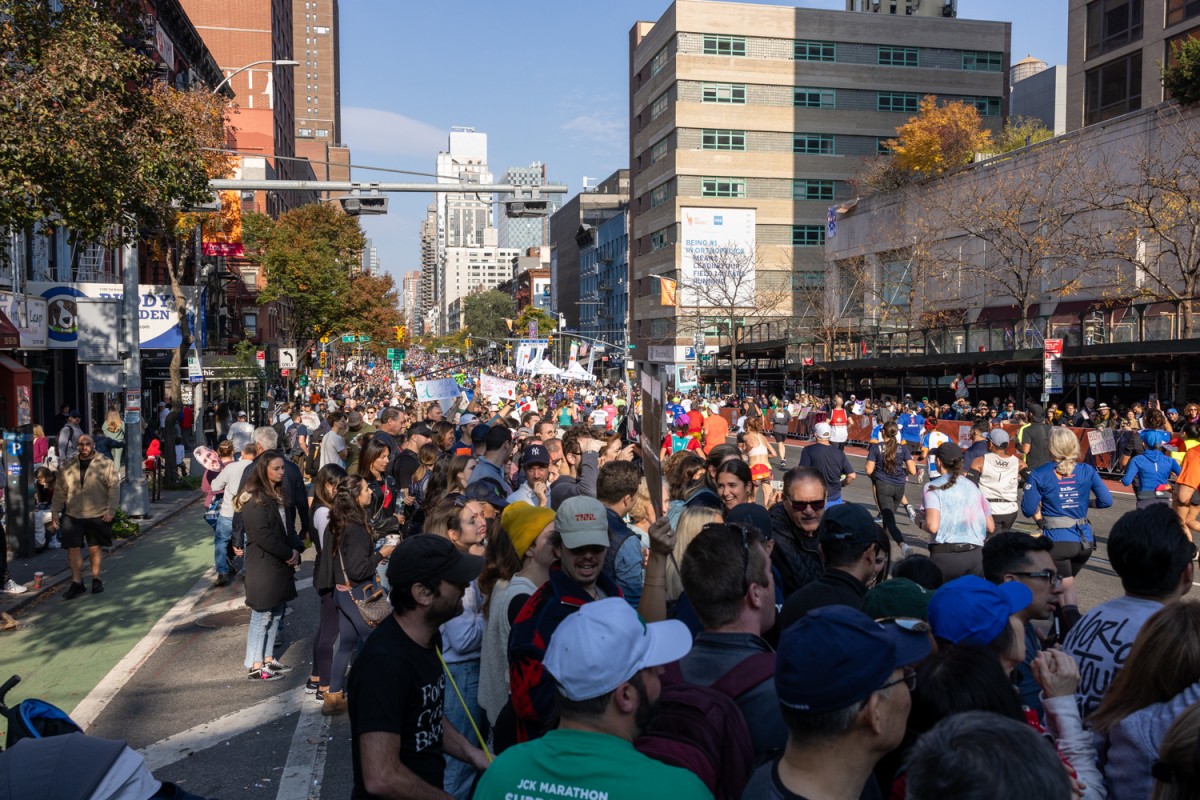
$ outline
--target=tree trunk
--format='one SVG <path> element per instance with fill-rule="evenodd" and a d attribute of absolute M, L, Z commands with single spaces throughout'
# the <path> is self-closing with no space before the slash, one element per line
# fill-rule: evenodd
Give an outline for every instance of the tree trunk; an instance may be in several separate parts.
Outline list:
<path fill-rule="evenodd" d="M 731 390 L 730 394 L 736 398 L 737 394 L 737 329 L 732 316 L 730 322 L 731 348 L 730 346 L 731 364 Z"/>
<path fill-rule="evenodd" d="M 182 290 L 182 260 L 179 253 L 178 240 L 172 243 L 171 255 L 168 261 L 168 273 L 170 286 L 175 303 L 178 323 L 181 335 L 180 342 L 172 356 L 169 373 L 171 401 L 182 404 L 182 365 L 192 343 L 192 336 L 187 316 L 187 299 Z"/>
<path fill-rule="evenodd" d="M 1185 357 L 1177 358 L 1176 383 L 1174 395 L 1174 400 L 1176 404 L 1187 402 L 1189 395 L 1189 381 L 1190 377 L 1189 358 Z M 1189 286 L 1186 291 L 1188 299 L 1182 302 L 1180 308 L 1182 316 L 1181 338 L 1185 341 L 1192 339 L 1194 332 L 1194 327 L 1192 318 L 1193 302 L 1190 298 L 1195 297 L 1196 286 Z"/>

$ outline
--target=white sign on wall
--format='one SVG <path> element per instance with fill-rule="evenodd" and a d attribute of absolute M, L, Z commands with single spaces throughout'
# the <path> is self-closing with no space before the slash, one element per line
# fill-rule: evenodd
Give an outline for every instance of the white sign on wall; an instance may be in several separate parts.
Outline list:
<path fill-rule="evenodd" d="M 740 305 L 753 306 L 755 299 L 755 227 L 756 213 L 754 209 L 702 208 L 681 208 L 681 305 L 690 307 L 721 305 L 731 300 Z"/>

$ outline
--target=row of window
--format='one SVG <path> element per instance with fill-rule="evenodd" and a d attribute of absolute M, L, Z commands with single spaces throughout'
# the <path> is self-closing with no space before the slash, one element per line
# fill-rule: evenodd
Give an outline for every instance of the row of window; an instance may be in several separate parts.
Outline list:
<path fill-rule="evenodd" d="M 701 103 L 747 104 L 747 85 L 739 83 L 723 83 L 705 82 L 701 88 Z M 794 91 L 794 107 L 830 109 L 837 107 L 836 89 L 826 88 L 796 87 Z M 920 93 L 885 92 L 876 92 L 876 107 L 878 111 L 914 113 L 918 111 L 921 97 Z M 944 100 L 959 100 L 974 105 L 982 116 L 1000 116 L 1001 98 L 994 96 L 978 97 L 943 97 Z M 667 94 L 663 93 L 652 105 L 651 119 L 666 110 Z M 656 112 L 660 100 L 663 106 Z"/>
<path fill-rule="evenodd" d="M 825 245 L 826 226 L 822 224 L 801 224 L 792 226 L 792 247 L 819 247 Z M 665 228 L 651 233 L 649 237 L 650 253 L 672 245 L 669 235 L 670 228 Z"/>
<path fill-rule="evenodd" d="M 701 129 L 701 150 L 708 150 L 746 152 L 748 132 L 743 130 L 721 129 Z M 837 155 L 836 134 L 820 133 L 795 133 L 793 137 L 792 153 L 796 154 L 811 155 Z M 650 147 L 650 164 L 656 163 L 669 153 L 671 146 L 671 136 L 665 136 Z M 876 154 L 886 153 L 888 149 L 886 143 L 890 137 L 877 137 Z"/>
<path fill-rule="evenodd" d="M 747 179 L 738 177 L 702 177 L 701 182 L 701 196 L 716 198 L 747 198 Z M 793 180 L 793 200 L 834 200 L 837 181 L 829 179 L 817 179 L 804 178 Z M 654 190 L 663 192 L 663 200 L 655 204 L 653 191 L 651 197 L 651 208 L 662 203 L 667 199 L 667 185 L 665 184 Z"/>
<path fill-rule="evenodd" d="M 702 43 L 702 54 L 709 55 L 740 57 L 747 57 L 747 37 L 719 35 L 704 35 Z M 794 43 L 793 60 L 837 63 L 837 43 L 830 41 L 798 40 Z M 876 64 L 886 66 L 917 67 L 921 65 L 919 48 L 879 44 L 876 48 Z M 1000 72 L 1003 68 L 1003 53 L 995 51 L 961 51 L 961 66 L 963 70 Z M 652 61 L 652 75 L 661 69 L 667 58 L 667 48 L 655 55 L 655 60 L 662 59 L 656 70 Z"/>

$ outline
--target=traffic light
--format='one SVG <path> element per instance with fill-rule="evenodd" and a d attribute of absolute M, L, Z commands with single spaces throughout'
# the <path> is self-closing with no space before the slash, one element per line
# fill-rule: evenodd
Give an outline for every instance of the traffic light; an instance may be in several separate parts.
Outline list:
<path fill-rule="evenodd" d="M 467 350 L 471 349 L 472 345 L 472 341 L 469 335 L 465 340 L 465 346 Z"/>
<path fill-rule="evenodd" d="M 403 326 L 394 326 L 394 334 L 397 341 L 402 341 L 403 337 Z"/>

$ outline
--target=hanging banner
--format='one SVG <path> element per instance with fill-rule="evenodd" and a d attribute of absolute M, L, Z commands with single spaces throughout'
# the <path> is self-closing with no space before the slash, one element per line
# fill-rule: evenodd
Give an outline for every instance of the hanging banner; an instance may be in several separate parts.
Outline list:
<path fill-rule="evenodd" d="M 118 299 L 124 298 L 122 284 L 92 283 L 70 283 L 28 282 L 27 289 L 29 294 L 43 299 L 47 304 L 48 345 L 50 349 L 75 349 L 77 345 L 77 298 Z M 140 350 L 177 348 L 181 340 L 174 296 L 169 286 L 141 284 L 139 288 L 139 326 Z M 195 287 L 182 287 L 189 307 L 195 308 L 197 292 Z M 195 331 L 195 320 L 193 312 L 188 312 L 188 323 Z"/>
<path fill-rule="evenodd" d="M 495 397 L 511 400 L 516 399 L 517 382 L 492 376 L 481 372 L 479 393 L 484 397 L 490 398 Z"/>
<path fill-rule="evenodd" d="M 603 352 L 604 348 L 603 345 L 599 345 L 597 344 L 590 348 L 588 354 L 588 360 L 587 371 L 589 374 L 593 374 L 594 362 L 597 351 Z"/>
<path fill-rule="evenodd" d="M 0 308 L 18 330 L 20 343 L 19 350 L 43 350 L 48 348 L 47 302 L 43 298 L 5 292 L 0 292 Z"/>
<path fill-rule="evenodd" d="M 543 358 L 547 344 L 547 340 L 528 339 L 520 341 L 517 348 L 516 365 L 515 369 L 518 373 L 535 371 Z"/>
<path fill-rule="evenodd" d="M 577 342 L 573 342 L 570 347 L 570 350 L 568 364 L 568 370 L 577 363 L 579 345 Z"/>
<path fill-rule="evenodd" d="M 434 380 L 416 381 L 415 388 L 418 402 L 426 402 L 457 397 L 461 391 L 457 382 L 452 377 Z"/>
<path fill-rule="evenodd" d="M 206 256 L 242 257 L 244 253 L 242 238 L 241 198 L 238 191 L 220 191 L 221 209 L 219 214 L 207 215 L 202 228 L 202 253 Z"/>

